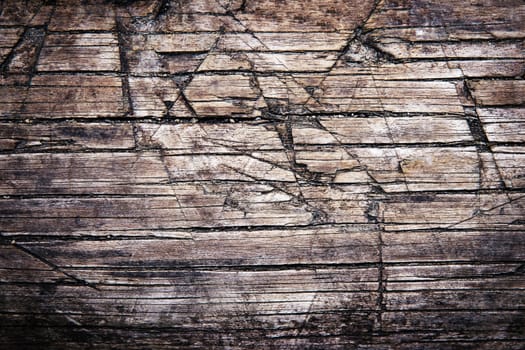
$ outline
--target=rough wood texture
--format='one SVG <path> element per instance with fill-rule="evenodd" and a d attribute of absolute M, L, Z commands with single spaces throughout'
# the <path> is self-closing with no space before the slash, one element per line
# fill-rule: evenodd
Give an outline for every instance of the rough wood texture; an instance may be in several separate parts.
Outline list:
<path fill-rule="evenodd" d="M 521 0 L 367 0 L 353 1 L 199 0 L 193 1 L 3 0 L 0 9 L 0 349 L 353 349 L 366 350 L 467 349 L 525 349 L 525 3 Z"/>

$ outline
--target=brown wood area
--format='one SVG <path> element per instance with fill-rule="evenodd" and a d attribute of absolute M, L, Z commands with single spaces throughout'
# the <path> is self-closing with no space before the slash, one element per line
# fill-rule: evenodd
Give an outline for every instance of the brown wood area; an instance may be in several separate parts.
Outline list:
<path fill-rule="evenodd" d="M 154 0 L 150 1 L 68 0 L 1 0 L 0 5 L 0 350 L 48 349 L 137 349 L 516 350 L 525 349 L 525 1 L 521 0 Z"/>

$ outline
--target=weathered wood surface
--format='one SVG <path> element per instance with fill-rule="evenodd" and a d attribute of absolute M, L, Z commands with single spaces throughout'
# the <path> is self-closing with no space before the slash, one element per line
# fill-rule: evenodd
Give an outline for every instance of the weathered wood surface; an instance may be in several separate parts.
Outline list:
<path fill-rule="evenodd" d="M 435 0 L 317 1 L 232 0 L 160 1 L 3 0 L 0 9 L 0 349 L 441 349 L 525 349 L 525 3 L 521 0 L 439 1 Z"/>

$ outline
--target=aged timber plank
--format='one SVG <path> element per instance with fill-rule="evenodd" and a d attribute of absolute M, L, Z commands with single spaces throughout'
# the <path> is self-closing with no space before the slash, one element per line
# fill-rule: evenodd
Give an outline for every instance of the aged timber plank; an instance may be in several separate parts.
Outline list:
<path fill-rule="evenodd" d="M 254 182 L 267 181 L 293 183 L 297 180 L 285 152 L 243 150 L 234 148 L 225 154 L 173 154 L 169 151 L 159 151 L 95 153 L 34 153 L 10 155 L 0 155 L 0 164 L 5 170 L 0 181 L 0 192 L 7 195 L 12 194 L 104 193 L 111 194 L 168 193 L 177 188 L 185 181 L 243 181 Z M 346 149 L 337 148 L 320 151 L 298 149 L 294 161 L 300 166 L 304 166 L 307 173 L 300 177 L 312 177 L 321 182 L 343 184 L 376 184 L 388 192 L 438 190 L 456 189 L 461 190 L 474 190 L 479 188 L 480 176 L 478 168 L 478 156 L 475 150 L 451 148 L 397 148 L 393 149 L 369 148 L 354 148 Z M 518 187 L 522 172 L 518 155 L 506 156 L 496 156 L 496 161 L 503 176 L 516 178 L 514 187 Z M 455 162 L 460 162 L 461 166 L 450 172 L 451 165 Z M 124 168 L 128 169 L 125 174 L 120 171 Z M 170 182 L 172 186 L 164 186 Z M 151 185 L 151 191 L 146 190 Z"/>
<path fill-rule="evenodd" d="M 433 194 L 410 194 L 396 196 L 380 204 L 380 212 L 382 216 L 387 230 L 402 230 L 440 228 L 467 229 L 515 230 L 523 230 L 523 218 L 525 197 L 520 193 L 458 194 Z"/>
<path fill-rule="evenodd" d="M 35 117 L 52 118 L 89 118 L 122 116 L 127 110 L 128 106 L 122 95 L 122 82 L 120 77 L 113 76 L 75 75 L 66 76 L 60 75 L 37 75 L 32 81 L 26 97 L 21 96 L 15 100 L 22 106 L 17 112 L 21 115 L 31 118 Z"/>
<path fill-rule="evenodd" d="M 87 287 L 60 285 L 51 293 L 41 294 L 38 286 L 13 285 L 2 288 L 5 297 L 10 301 L 1 311 L 2 313 L 23 314 L 31 311 L 47 315 L 55 326 L 63 326 L 69 324 L 67 315 L 77 322 L 88 327 L 100 326 L 115 327 L 133 324 L 137 327 L 153 327 L 166 328 L 166 324 L 181 330 L 209 330 L 222 325 L 231 332 L 244 327 L 251 321 L 261 324 L 265 327 L 278 327 L 280 317 L 287 318 L 299 323 L 304 321 L 308 314 L 308 310 L 318 313 L 329 313 L 338 309 L 367 313 L 375 313 L 375 293 L 368 288 L 360 289 L 366 282 L 357 283 L 355 291 L 349 288 L 350 284 L 335 280 L 321 284 L 322 291 L 308 284 L 308 279 L 315 279 L 316 276 L 307 277 L 309 272 L 285 270 L 279 273 L 251 272 L 219 272 L 177 273 L 178 277 L 172 277 L 173 286 L 141 286 L 125 285 L 99 286 L 95 289 Z M 297 279 L 295 292 L 293 284 L 272 290 L 257 290 L 258 285 L 277 285 L 287 274 L 290 278 L 290 282 Z M 20 303 L 20 294 L 32 296 L 39 306 L 39 310 L 31 310 L 32 305 Z M 328 331 L 336 333 L 340 327 L 337 319 L 326 325 Z M 330 279 L 338 271 L 332 271 L 325 273 L 321 270 L 318 276 Z M 191 278 L 201 283 L 191 284 Z M 357 322 L 364 328 L 363 322 L 357 318 Z M 143 295 L 139 300 L 134 296 L 138 294 Z M 194 273 L 201 277 L 193 277 Z M 268 283 L 260 283 L 266 279 Z"/>
<path fill-rule="evenodd" d="M 472 262 L 481 261 L 485 263 L 501 261 L 514 261 L 518 263 L 523 260 L 524 252 L 522 241 L 525 234 L 519 230 L 514 230 L 510 227 L 507 229 L 503 228 L 501 232 L 468 230 L 469 231 L 447 230 L 433 230 L 426 232 L 409 231 L 405 232 L 385 232 L 382 237 L 384 244 L 382 252 L 384 262 L 407 263 L 426 262 L 428 264 L 435 262 Z M 433 267 L 438 271 L 442 271 L 444 277 L 448 267 L 443 267 L 443 271 L 437 267 Z M 508 271 L 513 271 L 520 266 L 507 267 Z M 434 268 L 430 266 L 426 269 L 430 271 Z M 402 270 L 410 267 L 398 267 Z"/>
<path fill-rule="evenodd" d="M 135 148 L 135 143 L 142 149 L 166 150 L 171 154 L 238 154 L 258 152 L 285 151 L 275 127 L 270 125 L 254 123 L 243 123 L 241 128 L 236 124 L 225 123 L 215 124 L 162 124 L 137 122 L 132 124 L 127 122 L 121 123 L 95 122 L 91 123 L 68 121 L 50 124 L 36 124 L 0 123 L 0 151 L 4 152 L 15 150 L 19 153 L 28 152 L 36 152 L 48 150 L 60 150 L 64 153 L 86 150 L 127 150 Z"/>
<path fill-rule="evenodd" d="M 308 106 L 314 111 L 353 112 L 366 110 L 371 111 L 412 112 L 419 112 L 462 113 L 463 111 L 456 89 L 456 85 L 452 82 L 446 81 L 389 81 L 375 80 L 373 76 L 364 75 L 364 76 L 329 75 L 323 82 L 319 89 L 314 92 L 314 96 L 320 105 Z"/>
<path fill-rule="evenodd" d="M 525 109 L 521 108 L 479 108 L 477 111 L 488 139 L 493 142 L 525 142 Z"/>
<path fill-rule="evenodd" d="M 92 149 L 129 149 L 134 148 L 135 144 L 133 136 L 133 126 L 130 124 L 90 123 L 67 122 L 63 123 L 43 124 L 28 124 L 0 123 L 0 151 L 5 152 L 10 152 L 14 151 L 18 152 L 52 150 L 60 150 L 74 151 Z"/>
<path fill-rule="evenodd" d="M 410 148 L 406 147 L 384 148 L 360 148 L 324 147 L 323 151 L 319 151 L 297 148 L 295 161 L 299 164 L 304 165 L 309 172 L 313 173 L 328 182 L 341 183 L 359 183 L 376 184 L 387 192 L 455 190 L 473 190 L 478 189 L 480 180 L 478 155 L 475 149 L 471 147 L 455 148 Z"/>
<path fill-rule="evenodd" d="M 469 82 L 469 86 L 475 100 L 479 106 L 517 105 L 525 104 L 525 82 L 522 80 L 495 80 L 489 81 L 483 80 Z"/>
<path fill-rule="evenodd" d="M 146 230 L 160 230 L 184 228 L 275 226 L 302 226 L 320 222 L 341 223 L 369 223 L 369 213 L 372 203 L 365 193 L 370 189 L 353 186 L 343 186 L 329 190 L 323 186 L 302 187 L 299 192 L 298 187 L 269 184 L 252 184 L 248 183 L 228 184 L 199 183 L 195 184 L 183 183 L 164 187 L 167 195 L 157 196 L 131 195 L 102 198 L 77 198 L 59 197 L 23 199 L 5 198 L 0 200 L 1 223 L 4 235 L 36 234 L 71 235 L 99 235 L 118 234 L 126 231 L 139 233 Z"/>
<path fill-rule="evenodd" d="M 61 272 L 55 270 L 47 264 L 40 260 L 36 259 L 28 253 L 12 245 L 0 245 L 0 260 L 1 264 L 0 273 L 0 283 L 54 283 L 66 281 L 73 282 L 75 281 Z"/>
<path fill-rule="evenodd" d="M 96 4 L 91 4 L 81 1 L 74 0 L 72 1 L 63 1 L 61 5 L 57 7 L 48 27 L 49 31 L 70 31 L 81 30 L 86 31 L 90 30 L 107 31 L 115 30 L 116 25 L 114 7 L 110 4 L 98 1 Z"/>
<path fill-rule="evenodd" d="M 51 34 L 47 35 L 44 45 L 40 53 L 40 57 L 37 67 L 40 72 L 53 71 L 120 71 L 120 66 L 119 49 L 116 35 L 109 33 L 85 33 L 81 34 Z"/>
<path fill-rule="evenodd" d="M 451 143 L 467 142 L 473 140 L 467 121 L 462 118 L 442 116 L 385 117 L 348 118 L 342 117 L 322 117 L 318 119 L 322 128 L 306 124 L 302 127 L 299 123 L 293 130 L 294 142 L 298 144 L 326 145 L 333 144 L 370 144 L 374 145 L 381 144 L 443 143 Z"/>
<path fill-rule="evenodd" d="M 311 264 L 330 265 L 372 263 L 379 260 L 379 234 L 371 226 L 344 226 L 324 227 L 292 230 L 289 234 L 285 235 L 279 230 L 233 231 L 211 232 L 159 232 L 158 236 L 173 237 L 173 239 L 148 239 L 93 241 L 81 241 L 75 242 L 61 241 L 17 243 L 36 255 L 62 268 L 82 269 L 84 273 L 96 278 L 96 274 L 107 277 L 108 273 L 104 272 L 104 268 L 122 269 L 126 267 L 141 269 L 161 270 L 172 267 L 176 270 L 177 266 L 193 266 L 201 268 L 211 268 L 215 266 L 238 268 L 258 268 L 281 266 L 285 267 L 290 264 L 304 265 Z M 138 272 L 135 278 L 137 283 L 151 283 Z M 156 283 L 161 283 L 161 272 Z M 73 259 L 77 256 L 84 256 L 78 260 Z"/>
<path fill-rule="evenodd" d="M 0 192 L 4 194 L 14 194 L 87 193 L 124 194 L 153 193 L 168 194 L 176 190 L 181 185 L 177 182 L 194 181 L 256 181 L 295 182 L 295 177 L 287 167 L 288 161 L 284 153 L 269 153 L 261 152 L 253 157 L 246 155 L 171 155 L 157 152 L 125 153 L 90 153 L 81 154 L 39 153 L 0 156 L 0 165 L 5 169 L 0 187 Z M 146 189 L 148 185 L 152 186 L 151 192 Z M 126 173 L 121 172 L 124 168 L 128 169 Z M 173 186 L 164 186 L 171 182 Z"/>

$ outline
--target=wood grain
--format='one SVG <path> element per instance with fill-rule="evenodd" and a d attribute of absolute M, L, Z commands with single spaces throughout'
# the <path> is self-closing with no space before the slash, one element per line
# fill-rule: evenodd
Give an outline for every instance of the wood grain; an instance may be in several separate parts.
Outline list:
<path fill-rule="evenodd" d="M 190 349 L 493 350 L 522 350 L 525 346 L 525 46 L 525 4 L 519 0 L 438 1 L 434 0 L 299 1 L 247 0 L 144 1 L 8 0 L 0 1 L 0 349 Z"/>

